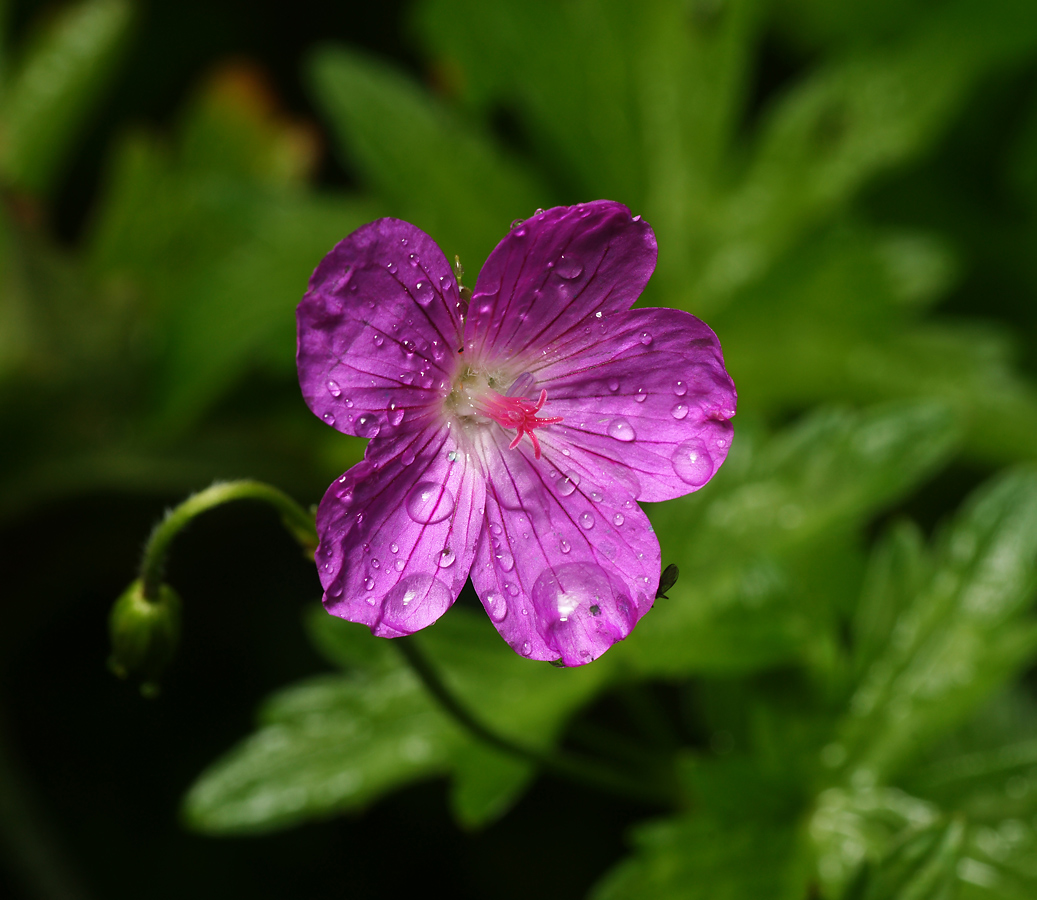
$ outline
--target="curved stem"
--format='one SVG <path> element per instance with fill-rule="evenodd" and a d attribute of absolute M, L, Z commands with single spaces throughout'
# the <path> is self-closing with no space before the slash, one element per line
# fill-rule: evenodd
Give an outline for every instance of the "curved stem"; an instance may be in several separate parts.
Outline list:
<path fill-rule="evenodd" d="M 530 747 L 497 733 L 473 715 L 449 689 L 414 637 L 396 639 L 393 645 L 400 649 L 405 659 L 430 693 L 447 713 L 475 737 L 487 744 L 513 756 L 535 764 L 547 771 L 587 785 L 642 802 L 670 807 L 674 805 L 675 794 L 655 784 L 632 778 L 599 761 L 558 750 L 544 751 Z"/>
<path fill-rule="evenodd" d="M 165 518 L 156 526 L 148 540 L 140 568 L 142 592 L 145 599 L 157 600 L 169 548 L 176 535 L 197 515 L 222 504 L 239 499 L 255 499 L 269 503 L 280 513 L 284 526 L 308 553 L 312 554 L 317 545 L 314 516 L 280 490 L 264 483 L 250 480 L 217 483 L 191 496 L 166 514 Z"/>

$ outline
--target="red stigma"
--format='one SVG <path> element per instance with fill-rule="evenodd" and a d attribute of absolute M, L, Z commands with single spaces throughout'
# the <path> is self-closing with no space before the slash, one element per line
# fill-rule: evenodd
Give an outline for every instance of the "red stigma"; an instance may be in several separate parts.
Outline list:
<path fill-rule="evenodd" d="M 534 430 L 538 427 L 563 422 L 563 416 L 537 417 L 547 398 L 547 391 L 542 389 L 536 403 L 529 398 L 504 396 L 489 391 L 480 398 L 479 408 L 485 414 L 503 427 L 509 429 L 516 429 L 517 433 L 509 446 L 511 450 L 516 448 L 524 435 L 528 434 L 532 442 L 536 459 L 541 459 L 541 448 Z"/>

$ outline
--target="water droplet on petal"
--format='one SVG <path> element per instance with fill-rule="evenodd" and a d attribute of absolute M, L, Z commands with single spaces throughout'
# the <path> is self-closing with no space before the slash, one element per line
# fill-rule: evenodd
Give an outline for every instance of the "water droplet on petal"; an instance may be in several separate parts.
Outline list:
<path fill-rule="evenodd" d="M 639 403 L 642 403 L 646 400 L 647 396 L 646 390 L 642 387 L 637 390 L 634 396 L 634 400 Z"/>
<path fill-rule="evenodd" d="M 388 262 L 386 267 L 391 274 L 396 274 L 398 270 L 398 267 L 396 263 L 392 261 Z"/>
<path fill-rule="evenodd" d="M 415 455 L 412 449 L 409 448 L 401 454 L 400 461 L 403 466 L 409 466 L 415 461 Z"/>
<path fill-rule="evenodd" d="M 521 654 L 524 656 L 529 656 L 532 651 L 532 647 L 530 641 L 525 641 L 521 646 Z"/>
<path fill-rule="evenodd" d="M 641 344 L 647 346 L 651 344 L 653 339 L 652 335 L 648 331 L 644 331 L 640 333 L 639 339 Z"/>
<path fill-rule="evenodd" d="M 333 426 L 336 420 L 334 415 L 330 412 L 325 412 L 322 417 L 325 422 L 329 425 Z"/>
<path fill-rule="evenodd" d="M 441 568 L 446 568 L 452 565 L 455 561 L 456 557 L 454 552 L 451 548 L 447 547 L 440 552 L 438 563 Z"/>
<path fill-rule="evenodd" d="M 458 458 L 459 455 L 457 450 L 452 450 L 447 453 L 447 458 L 449 462 L 455 462 Z"/>
<path fill-rule="evenodd" d="M 403 421 L 405 414 L 405 410 L 394 403 L 390 403 L 389 409 L 387 418 L 391 425 L 398 426 Z"/>
<path fill-rule="evenodd" d="M 384 337 L 380 334 L 376 333 L 373 338 L 373 342 L 376 347 L 382 347 L 384 342 Z"/>
<path fill-rule="evenodd" d="M 580 482 L 578 474 L 570 471 L 566 473 L 564 478 L 560 480 L 557 487 L 558 493 L 564 496 L 569 496 L 575 491 Z"/>
<path fill-rule="evenodd" d="M 394 567 L 396 571 L 400 572 L 404 569 L 406 564 L 404 560 L 398 557 L 394 562 Z"/>
<path fill-rule="evenodd" d="M 508 550 L 502 549 L 496 556 L 498 563 L 503 570 L 509 572 L 513 570 L 515 563 L 514 558 Z"/>
<path fill-rule="evenodd" d="M 671 463 L 675 472 L 681 480 L 694 486 L 701 486 L 709 480 L 713 472 L 713 461 L 704 444 L 701 440 L 693 438 L 683 442 L 676 449 L 671 458 Z"/>
<path fill-rule="evenodd" d="M 490 593 L 486 598 L 485 604 L 488 614 L 493 621 L 500 622 L 506 618 L 508 611 L 507 604 L 502 596 Z"/>
<path fill-rule="evenodd" d="M 373 557 L 371 561 L 372 568 L 376 569 L 380 568 L 380 561 L 377 557 Z"/>
<path fill-rule="evenodd" d="M 636 436 L 635 431 L 628 421 L 622 418 L 618 418 L 609 423 L 606 430 L 608 435 L 613 438 L 620 441 L 627 442 L 633 441 Z"/>
<path fill-rule="evenodd" d="M 562 254 L 559 258 L 555 267 L 555 271 L 561 279 L 571 280 L 580 276 L 583 271 L 583 265 L 571 255 Z"/>
<path fill-rule="evenodd" d="M 688 414 L 689 409 L 686 403 L 677 403 L 671 410 L 671 415 L 678 420 L 683 420 Z"/>
<path fill-rule="evenodd" d="M 579 520 L 582 527 L 586 530 L 590 530 L 594 524 L 594 517 L 589 513 L 586 512 L 581 515 Z"/>
<path fill-rule="evenodd" d="M 599 492 L 595 491 L 590 491 L 590 498 L 595 502 L 601 502 L 604 496 Z"/>
<path fill-rule="evenodd" d="M 500 525 L 496 523 L 491 523 L 490 528 L 491 532 L 495 535 L 499 535 L 502 533 L 502 529 Z"/>
<path fill-rule="evenodd" d="M 341 394 L 341 389 L 337 382 L 329 380 L 326 386 L 328 391 L 332 396 L 338 398 Z"/>
<path fill-rule="evenodd" d="M 391 552 L 395 554 L 399 552 L 399 546 L 394 542 L 390 544 L 390 548 Z"/>
<path fill-rule="evenodd" d="M 563 539 L 560 542 L 560 546 L 561 552 L 566 554 L 570 552 L 571 548 L 570 544 L 567 540 Z"/>
<path fill-rule="evenodd" d="M 685 382 L 681 380 L 675 380 L 673 387 L 673 391 L 676 396 L 681 397 L 686 395 L 687 391 L 687 386 Z"/>
<path fill-rule="evenodd" d="M 618 391 L 620 385 L 618 379 L 613 378 L 609 380 L 608 385 L 610 391 L 614 392 Z"/>
<path fill-rule="evenodd" d="M 449 589 L 440 581 L 428 574 L 415 574 L 404 578 L 388 592 L 384 599 L 382 622 L 388 627 L 400 632 L 409 633 L 429 625 L 441 616 L 450 606 L 455 598 Z"/>
<path fill-rule="evenodd" d="M 612 518 L 613 522 L 617 527 L 622 526 L 625 520 L 623 515 L 621 513 L 617 513 Z"/>
<path fill-rule="evenodd" d="M 513 597 L 518 596 L 519 590 L 517 586 L 511 583 L 505 583 L 505 589 L 509 595 Z"/>
<path fill-rule="evenodd" d="M 375 585 L 375 581 L 371 576 L 365 577 L 363 584 L 366 590 L 372 590 Z"/>
<path fill-rule="evenodd" d="M 447 518 L 454 510 L 454 498 L 449 489 L 444 485 L 431 482 L 422 482 L 411 489 L 407 497 L 406 504 L 408 513 L 413 520 L 420 524 L 435 524 Z"/>
<path fill-rule="evenodd" d="M 373 438 L 377 436 L 380 430 L 380 423 L 376 415 L 370 414 L 362 414 L 357 418 L 355 428 L 357 435 L 364 438 Z"/>
<path fill-rule="evenodd" d="M 421 306 L 428 306 L 434 297 L 434 292 L 431 283 L 427 280 L 423 280 L 416 283 L 413 293 L 415 299 Z"/>

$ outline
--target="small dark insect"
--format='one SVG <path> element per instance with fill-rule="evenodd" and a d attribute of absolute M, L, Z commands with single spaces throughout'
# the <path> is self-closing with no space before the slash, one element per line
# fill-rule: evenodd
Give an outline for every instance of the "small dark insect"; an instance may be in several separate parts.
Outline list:
<path fill-rule="evenodd" d="M 669 564 L 663 571 L 661 575 L 658 589 L 656 595 L 656 599 L 668 599 L 666 592 L 670 590 L 678 580 L 679 574 L 679 568 L 674 564 Z"/>

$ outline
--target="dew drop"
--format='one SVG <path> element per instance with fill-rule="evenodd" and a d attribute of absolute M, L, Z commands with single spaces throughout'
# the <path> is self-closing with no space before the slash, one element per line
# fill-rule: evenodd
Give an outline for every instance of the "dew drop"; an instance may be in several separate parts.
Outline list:
<path fill-rule="evenodd" d="M 446 547 L 440 552 L 438 562 L 440 568 L 446 568 L 451 566 L 455 562 L 456 556 L 452 548 Z"/>
<path fill-rule="evenodd" d="M 380 561 L 377 557 L 373 557 L 371 561 L 372 568 L 376 569 L 380 568 Z"/>
<path fill-rule="evenodd" d="M 341 394 L 341 389 L 337 382 L 329 380 L 326 386 L 328 391 L 332 396 L 338 398 Z"/>
<path fill-rule="evenodd" d="M 405 567 L 405 562 L 402 558 L 397 558 L 394 562 L 394 567 L 397 572 L 401 572 Z"/>
<path fill-rule="evenodd" d="M 671 458 L 671 463 L 675 472 L 681 480 L 694 486 L 701 486 L 709 480 L 713 472 L 713 461 L 705 446 L 701 440 L 693 438 L 683 442 L 676 449 Z"/>
<path fill-rule="evenodd" d="M 380 430 L 380 423 L 376 415 L 370 414 L 362 414 L 357 418 L 355 428 L 357 435 L 364 438 L 373 438 L 377 436 Z"/>
<path fill-rule="evenodd" d="M 422 306 L 428 306 L 434 297 L 434 292 L 431 283 L 425 279 L 416 283 L 413 292 L 415 300 Z"/>
<path fill-rule="evenodd" d="M 398 632 L 410 633 L 430 624 L 440 617 L 452 604 L 454 597 L 446 585 L 432 576 L 424 573 L 409 576 L 404 578 L 388 592 L 384 599 L 382 623 Z"/>
<path fill-rule="evenodd" d="M 509 595 L 513 597 L 518 596 L 519 590 L 517 586 L 511 583 L 505 583 L 505 589 Z"/>
<path fill-rule="evenodd" d="M 515 565 L 514 557 L 508 550 L 502 549 L 496 556 L 499 566 L 505 571 L 509 572 L 513 570 Z"/>
<path fill-rule="evenodd" d="M 400 461 L 403 466 L 409 466 L 415 461 L 415 455 L 412 449 L 409 448 L 401 454 Z"/>
<path fill-rule="evenodd" d="M 398 266 L 393 260 L 387 263 L 386 267 L 391 274 L 396 274 L 398 270 Z"/>
<path fill-rule="evenodd" d="M 454 450 L 450 450 L 447 454 L 447 458 L 449 462 L 455 462 L 459 457 L 458 451 Z"/>
<path fill-rule="evenodd" d="M 420 524 L 435 524 L 447 518 L 454 510 L 454 498 L 447 486 L 431 482 L 422 482 L 411 489 L 407 497 L 406 504 L 408 513 L 413 520 Z"/>
<path fill-rule="evenodd" d="M 609 423 L 606 430 L 608 435 L 617 440 L 624 442 L 629 442 L 634 440 L 636 436 L 635 431 L 628 421 L 622 418 L 618 418 Z"/>
<path fill-rule="evenodd" d="M 506 618 L 508 611 L 506 602 L 502 596 L 490 593 L 486 598 L 485 605 L 488 614 L 493 621 L 500 622 Z"/>
<path fill-rule="evenodd" d="M 365 578 L 363 582 L 365 589 L 369 591 L 373 589 L 375 585 L 375 580 L 369 576 Z"/>
<path fill-rule="evenodd" d="M 529 656 L 532 651 L 532 647 L 530 641 L 525 641 L 521 646 L 521 654 L 524 656 Z"/>
<path fill-rule="evenodd" d="M 384 337 L 380 334 L 375 334 L 373 338 L 373 342 L 376 347 L 382 347 L 384 342 Z"/>
<path fill-rule="evenodd" d="M 572 548 L 570 544 L 567 540 L 563 539 L 560 542 L 560 548 L 562 553 L 568 554 Z"/>
<path fill-rule="evenodd" d="M 614 392 L 618 391 L 620 385 L 618 380 L 614 378 L 609 380 L 608 385 L 610 391 Z"/>
<path fill-rule="evenodd" d="M 579 520 L 582 527 L 586 530 L 593 528 L 594 522 L 593 516 L 589 513 L 586 512 L 581 515 Z"/>
<path fill-rule="evenodd" d="M 634 396 L 634 400 L 639 403 L 642 403 L 646 400 L 647 396 L 646 390 L 642 387 L 637 390 Z"/>
<path fill-rule="evenodd" d="M 689 409 L 686 403 L 676 403 L 671 410 L 671 415 L 678 420 L 683 420 L 688 414 Z"/>
<path fill-rule="evenodd" d="M 687 392 L 687 386 L 685 382 L 681 380 L 676 380 L 673 385 L 673 391 L 676 396 L 681 397 L 685 396 Z"/>
<path fill-rule="evenodd" d="M 405 410 L 394 403 L 390 403 L 387 417 L 390 424 L 394 426 L 400 425 L 404 418 L 405 414 Z"/>
<path fill-rule="evenodd" d="M 583 271 L 583 265 L 573 257 L 562 254 L 559 258 L 555 267 L 555 271 L 561 279 L 571 280 L 580 276 Z"/>
<path fill-rule="evenodd" d="M 639 337 L 640 343 L 645 346 L 651 345 L 653 339 L 652 335 L 646 331 L 642 331 Z"/>
<path fill-rule="evenodd" d="M 580 482 L 580 479 L 577 473 L 571 471 L 566 473 L 564 478 L 559 482 L 557 487 L 558 493 L 564 496 L 569 496 L 575 491 Z"/>
<path fill-rule="evenodd" d="M 330 412 L 325 412 L 322 417 L 325 422 L 329 425 L 333 426 L 336 420 L 334 415 Z"/>
<path fill-rule="evenodd" d="M 490 531 L 495 535 L 500 535 L 502 532 L 502 527 L 496 523 L 492 523 L 490 526 Z"/>
<path fill-rule="evenodd" d="M 591 491 L 590 494 L 592 501 L 597 502 L 601 502 L 604 496 L 599 492 L 595 491 Z"/>
<path fill-rule="evenodd" d="M 623 515 L 620 513 L 616 513 L 612 518 L 613 524 L 617 526 L 622 526 L 625 520 Z"/>
<path fill-rule="evenodd" d="M 393 554 L 395 554 L 399 552 L 399 546 L 394 542 L 390 544 L 390 549 Z"/>

